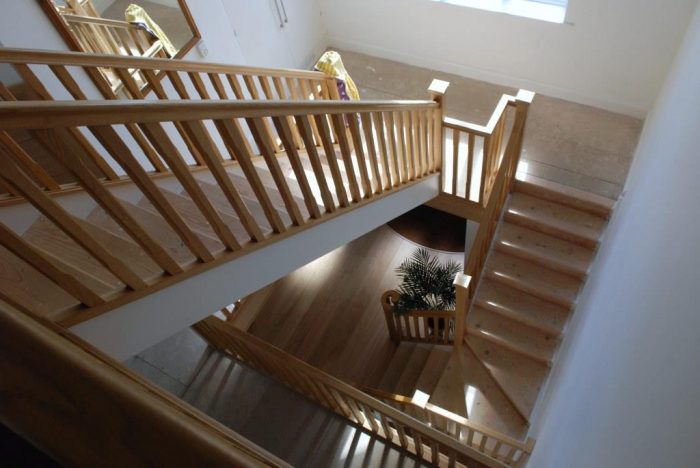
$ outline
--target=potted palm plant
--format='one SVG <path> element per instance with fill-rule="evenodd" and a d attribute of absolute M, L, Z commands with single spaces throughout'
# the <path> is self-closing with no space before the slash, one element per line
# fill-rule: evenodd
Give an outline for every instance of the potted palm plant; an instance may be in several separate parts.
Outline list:
<path fill-rule="evenodd" d="M 456 292 L 453 284 L 456 274 L 462 270 L 462 265 L 452 260 L 441 262 L 436 256 L 432 256 L 427 249 L 418 248 L 396 268 L 397 275 L 401 282 L 396 291 L 391 298 L 394 313 L 400 315 L 406 314 L 412 311 L 424 311 L 431 310 L 438 311 L 454 309 L 456 302 Z M 444 320 L 437 325 L 441 334 L 444 329 Z M 427 325 L 434 330 L 435 325 L 430 318 Z"/>

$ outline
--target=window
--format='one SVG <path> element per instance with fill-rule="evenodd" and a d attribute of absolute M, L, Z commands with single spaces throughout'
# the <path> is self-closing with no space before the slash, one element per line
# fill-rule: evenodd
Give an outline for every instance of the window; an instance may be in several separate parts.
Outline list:
<path fill-rule="evenodd" d="M 437 2 L 486 10 L 493 11 L 558 23 L 564 23 L 568 0 L 431 0 Z"/>

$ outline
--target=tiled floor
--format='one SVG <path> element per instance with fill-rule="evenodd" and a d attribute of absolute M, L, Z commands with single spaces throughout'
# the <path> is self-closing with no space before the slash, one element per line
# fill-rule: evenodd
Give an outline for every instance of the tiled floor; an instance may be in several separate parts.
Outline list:
<path fill-rule="evenodd" d="M 533 175 L 615 199 L 620 195 L 639 137 L 643 122 L 639 119 L 537 94 L 530 109 L 520 170 Z M 479 124 L 485 124 L 502 93 L 514 94 L 517 90 L 484 82 L 391 61 L 353 52 L 340 50 L 346 68 L 357 84 L 363 99 L 426 99 L 428 87 L 433 78 L 449 81 L 450 85 L 445 98 L 448 116 Z"/>

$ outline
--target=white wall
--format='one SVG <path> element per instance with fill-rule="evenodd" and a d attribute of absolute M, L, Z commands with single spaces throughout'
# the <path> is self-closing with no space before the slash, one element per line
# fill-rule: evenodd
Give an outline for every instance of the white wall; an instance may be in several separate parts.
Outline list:
<path fill-rule="evenodd" d="M 542 414 L 533 427 L 534 435 L 538 440 L 529 467 L 698 467 L 700 423 L 700 253 L 700 193 L 698 189 L 700 134 L 700 10 L 698 5 L 685 42 L 645 127 L 626 187 L 626 194 L 617 208 L 590 279 L 581 298 L 567 340 L 553 375 Z"/>
<path fill-rule="evenodd" d="M 568 24 L 558 24 L 435 2 L 431 0 L 322 0 L 323 17 L 327 28 L 329 45 L 509 86 L 526 88 L 545 94 L 637 116 L 644 116 L 653 103 L 687 24 L 695 0 L 569 0 Z"/>

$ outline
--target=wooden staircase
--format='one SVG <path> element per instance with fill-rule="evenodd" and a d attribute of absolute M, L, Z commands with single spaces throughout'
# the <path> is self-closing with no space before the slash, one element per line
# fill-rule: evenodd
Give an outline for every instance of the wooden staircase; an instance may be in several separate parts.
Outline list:
<path fill-rule="evenodd" d="M 85 284 L 106 300 L 124 290 L 125 284 L 96 260 L 82 247 L 44 216 L 39 216 L 21 236 L 30 245 L 50 257 L 64 269 L 78 275 Z M 46 277 L 37 273 L 26 263 L 2 249 L 0 253 L 4 270 L 0 280 L 0 287 L 11 299 L 30 304 L 32 309 L 55 321 L 72 324 L 71 313 L 79 304 L 78 300 L 59 288 Z M 164 272 L 111 216 L 101 206 L 94 206 L 84 218 L 73 217 L 90 235 L 119 252 L 120 256 L 146 284 L 152 284 L 163 276 Z M 154 239 L 158 239 L 161 245 L 183 269 L 198 262 L 196 257 L 145 196 L 140 196 L 134 203 L 124 197 L 118 200 Z M 186 190 L 176 180 L 158 181 L 161 191 L 213 257 L 225 252 L 226 247 L 202 214 Z M 217 213 L 238 239 L 246 237 L 245 227 L 219 187 L 213 183 L 211 172 L 200 171 L 195 174 L 196 180 L 213 205 Z M 265 236 L 272 234 L 272 229 L 262 208 L 256 199 L 238 163 L 226 168 L 228 176 L 241 192 L 243 200 Z M 292 227 L 293 223 L 281 196 L 264 161 L 255 161 L 255 167 L 277 213 L 286 228 Z M 304 208 L 304 200 L 290 164 L 282 164 L 283 173 L 297 205 Z M 318 183 L 313 179 L 314 194 L 319 211 L 323 209 Z M 300 208 L 301 216 L 307 221 L 313 216 L 308 209 Z M 301 154 L 301 160 L 308 164 L 308 156 Z M 322 167 L 329 168 L 326 159 Z M 345 176 L 345 188 L 350 187 Z"/>
<path fill-rule="evenodd" d="M 414 342 L 401 340 L 380 384 L 380 390 L 412 398 L 417 389 L 427 394 L 429 403 L 517 439 L 522 439 L 527 433 L 530 417 L 547 378 L 559 345 L 564 338 L 567 323 L 574 310 L 579 291 L 585 281 L 614 203 L 604 198 L 530 176 L 523 176 L 514 182 L 513 191 L 504 203 L 503 213 L 484 261 L 483 271 L 469 308 L 464 327 L 464 346 L 442 347 L 419 341 L 428 340 L 417 336 L 407 324 L 419 318 L 419 314 L 403 321 L 395 335 Z M 430 383 L 424 378 L 430 374 Z"/>

